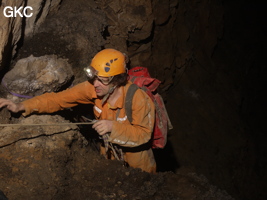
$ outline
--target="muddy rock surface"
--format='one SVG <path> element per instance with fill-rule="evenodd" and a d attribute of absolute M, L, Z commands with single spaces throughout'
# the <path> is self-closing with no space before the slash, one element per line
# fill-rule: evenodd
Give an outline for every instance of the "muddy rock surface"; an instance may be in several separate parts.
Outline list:
<path fill-rule="evenodd" d="M 69 200 L 86 199 L 90 200 L 115 199 L 156 199 L 168 200 L 185 199 L 192 200 L 196 199 L 233 200 L 228 194 L 211 185 L 205 177 L 186 170 L 178 173 L 168 172 L 153 174 L 142 172 L 138 169 L 126 168 L 118 161 L 107 160 L 103 157 L 87 143 L 83 136 L 73 128 L 67 128 L 52 131 L 50 127 L 45 128 L 39 127 L 37 128 L 12 128 L 13 139 L 4 139 L 10 143 L 4 143 L 1 139 L 0 154 L 0 187 L 9 200 L 27 199 L 32 200 L 38 199 Z M 55 116 L 54 117 L 46 116 L 42 119 L 46 119 L 48 123 L 52 121 L 62 121 L 61 117 Z M 1 131 L 1 135 L 11 134 L 10 128 Z M 33 116 L 27 123 L 36 121 Z"/>
<path fill-rule="evenodd" d="M 32 115 L 26 118 L 10 115 L 6 109 L 2 109 L 1 113 L 5 114 L 7 118 L 0 118 L 0 124 L 9 123 L 10 126 L 0 128 L 0 189 L 9 200 L 18 200 L 23 199 L 32 200 L 39 199 L 64 200 L 62 199 L 75 200 L 80 199 L 84 200 L 141 199 L 174 200 L 182 199 L 189 200 L 200 200 L 204 199 L 219 200 L 234 200 L 226 192 L 214 186 L 202 175 L 198 175 L 192 170 L 184 168 L 180 169 L 177 173 L 171 172 L 161 172 L 154 174 L 143 172 L 139 169 L 130 168 L 125 167 L 122 162 L 114 160 L 108 160 L 99 154 L 98 149 L 99 139 L 94 131 L 89 127 L 77 126 L 73 124 L 61 126 L 52 126 L 51 124 L 57 123 L 66 123 L 71 122 L 58 115 Z M 28 126 L 37 124 L 50 124 L 49 126 Z"/>

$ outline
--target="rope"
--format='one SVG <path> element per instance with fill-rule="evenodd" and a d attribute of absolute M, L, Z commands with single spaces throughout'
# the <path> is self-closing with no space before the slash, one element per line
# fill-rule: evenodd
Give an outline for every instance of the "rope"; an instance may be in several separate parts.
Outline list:
<path fill-rule="evenodd" d="M 8 92 L 14 96 L 16 96 L 22 98 L 26 98 L 29 99 L 34 97 L 32 96 L 23 95 L 16 93 L 15 93 L 9 90 L 9 87 L 8 89 L 6 82 L 5 84 L 4 79 L 2 79 L 1 84 L 5 87 Z"/>
<path fill-rule="evenodd" d="M 86 122 L 72 123 L 61 123 L 43 124 L 0 124 L 0 127 L 15 127 L 32 126 L 58 126 L 75 125 L 90 125 L 94 124 L 97 120 L 91 120 L 90 122 Z M 113 152 L 114 156 L 117 160 L 122 160 L 123 162 L 123 154 L 122 150 L 117 148 L 115 145 L 115 147 L 111 144 L 113 143 L 108 142 L 108 134 L 106 134 L 102 136 L 102 138 L 104 141 L 105 149 L 107 154 L 107 152 L 110 147 Z"/>
<path fill-rule="evenodd" d="M 90 125 L 95 123 L 95 121 L 91 121 L 93 122 L 89 122 L 73 123 L 60 123 L 44 124 L 0 124 L 0 127 L 12 127 L 27 126 L 59 126 L 74 125 Z"/>
<path fill-rule="evenodd" d="M 112 150 L 114 157 L 118 160 L 124 161 L 123 157 L 123 153 L 122 150 L 117 148 L 117 146 L 113 146 L 113 144 L 107 140 L 109 140 L 109 138 L 108 134 L 104 134 L 103 136 L 102 134 L 102 140 L 103 138 L 106 154 L 106 156 L 109 149 L 110 148 Z"/>

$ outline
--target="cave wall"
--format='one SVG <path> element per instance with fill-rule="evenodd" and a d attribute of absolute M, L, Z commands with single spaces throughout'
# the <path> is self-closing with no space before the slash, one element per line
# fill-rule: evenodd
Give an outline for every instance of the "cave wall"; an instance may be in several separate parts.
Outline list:
<path fill-rule="evenodd" d="M 131 66 L 143 65 L 149 67 L 152 74 L 163 82 L 162 87 L 164 91 L 168 89 L 181 74 L 183 67 L 187 61 L 197 57 L 203 62 L 209 62 L 209 57 L 212 53 L 218 38 L 222 36 L 223 19 L 222 4 L 220 0 L 211 2 L 205 1 L 199 1 L 187 2 L 175 0 L 161 2 L 157 1 L 127 1 L 122 4 L 119 0 L 110 1 L 88 1 L 88 3 L 77 2 L 77 5 L 73 4 L 73 9 L 79 9 L 80 12 L 70 12 L 66 23 L 59 11 L 55 14 L 59 7 L 61 0 L 45 1 L 7 1 L 1 2 L 1 12 L 5 6 L 31 6 L 33 9 L 33 16 L 29 18 L 7 18 L 1 13 L 1 19 L 2 35 L 0 44 L 1 50 L 0 60 L 1 62 L 0 69 L 8 65 L 12 57 L 16 54 L 18 42 L 37 34 L 47 32 L 51 33 L 53 31 L 57 33 L 61 32 L 60 36 L 66 41 L 74 40 L 77 45 L 66 48 L 71 49 L 80 49 L 80 53 L 85 52 L 81 60 L 87 60 L 89 62 L 92 56 L 102 47 L 111 47 L 116 48 L 128 54 L 131 62 Z M 101 22 L 98 29 L 104 42 L 98 39 L 94 42 L 99 46 L 85 43 L 93 37 L 98 38 L 96 33 L 92 34 L 89 30 L 79 30 L 79 27 L 87 27 L 84 23 L 96 24 L 93 20 Z M 74 15 L 78 19 L 77 15 L 85 15 L 79 21 L 72 24 L 68 23 Z M 40 28 L 40 24 L 44 23 L 49 12 L 52 19 L 44 26 Z M 105 14 L 106 21 L 97 17 L 97 13 Z M 70 31 L 69 26 L 76 26 L 77 30 L 76 34 Z M 82 21 L 88 12 L 87 20 Z M 80 38 L 87 34 L 89 38 Z M 96 49 L 89 51 L 85 49 Z M 57 25 L 57 30 L 53 29 Z M 202 9 L 207 10 L 204 13 Z M 81 34 L 78 32 L 86 32 Z M 73 45 L 73 42 L 68 45 Z"/>
<path fill-rule="evenodd" d="M 253 121 L 259 125 L 263 118 L 244 120 L 242 110 L 247 101 L 244 102 L 244 92 L 247 96 L 246 80 L 255 80 L 247 75 L 246 69 L 251 69 L 251 64 L 255 66 L 255 54 L 262 55 L 263 46 L 257 43 L 257 47 L 253 44 L 251 49 L 256 48 L 253 54 L 242 49 L 245 43 L 254 43 L 253 37 L 258 34 L 261 41 L 263 31 L 254 26 L 247 28 L 248 21 L 256 21 L 260 22 L 263 17 L 249 18 L 257 14 L 256 3 L 247 2 L 247 6 L 238 1 L 233 3 L 226 1 L 207 1 L 203 0 L 193 1 L 150 1 L 142 2 L 135 0 L 122 4 L 118 1 L 102 1 L 98 4 L 107 16 L 107 26 L 105 30 L 105 47 L 114 47 L 126 52 L 130 55 L 131 66 L 141 65 L 148 67 L 152 75 L 162 81 L 160 92 L 164 97 L 174 128 L 170 133 L 169 141 L 166 154 L 173 152 L 177 162 L 169 161 L 181 166 L 193 167 L 198 173 L 202 173 L 215 183 L 228 191 L 238 199 L 262 198 L 265 192 L 262 175 L 265 174 L 263 165 L 265 159 L 259 158 L 258 152 L 264 155 L 263 145 L 256 142 L 246 122 Z M 257 62 L 262 67 L 253 67 L 253 75 L 264 69 L 264 64 Z M 249 34 L 245 37 L 239 37 L 248 33 L 250 28 L 257 34 Z M 263 91 L 263 86 L 259 86 L 259 90 Z M 258 60 L 262 60 L 261 56 L 257 56 Z"/>
<path fill-rule="evenodd" d="M 138 0 L 125 2 L 122 5 L 119 0 L 115 0 L 110 3 L 109 1 L 99 1 L 98 4 L 105 13 L 107 17 L 106 40 L 105 47 L 114 47 L 128 54 L 131 62 L 131 66 L 139 66 L 137 65 L 147 66 L 150 70 L 152 75 L 163 82 L 162 87 L 166 91 L 184 71 L 183 66 L 187 64 L 190 60 L 197 58 L 205 65 L 210 66 L 210 58 L 218 39 L 222 36 L 223 30 L 223 14 L 222 1 L 190 1 L 192 2 L 173 0 L 163 1 L 149 1 L 143 2 Z"/>
<path fill-rule="evenodd" d="M 0 72 L 4 68 L 8 68 L 11 60 L 16 53 L 18 44 L 20 41 L 22 39 L 33 34 L 43 22 L 50 11 L 51 12 L 56 11 L 59 7 L 61 0 L 53 0 L 47 1 L 37 0 L 15 0 L 17 1 L 9 0 L 1 0 L 0 3 Z M 18 8 L 23 7 L 30 6 L 34 9 L 31 12 L 33 13 L 32 17 L 27 18 L 25 17 L 5 17 L 3 13 L 6 6 L 11 6 L 12 8 L 16 7 Z"/>
<path fill-rule="evenodd" d="M 0 32 L 4 36 L 0 43 L 2 64 L 0 68 L 8 67 L 2 63 L 8 63 L 16 51 L 16 45 L 22 36 L 24 40 L 23 46 L 19 51 L 19 57 L 26 57 L 32 54 L 39 56 L 46 54 L 56 54 L 69 59 L 77 79 L 75 83 L 86 79 L 81 73 L 82 69 L 90 60 L 95 53 L 102 48 L 112 47 L 122 51 L 129 55 L 131 66 L 143 65 L 149 68 L 151 75 L 163 81 L 159 91 L 163 96 L 174 128 L 170 133 L 166 153 L 172 154 L 181 167 L 191 167 L 208 177 L 212 182 L 227 190 L 237 198 L 248 196 L 252 185 L 254 185 L 252 195 L 256 194 L 257 177 L 253 168 L 256 162 L 255 153 L 255 145 L 251 136 L 247 133 L 246 126 L 241 119 L 240 110 L 242 99 L 242 78 L 239 78 L 239 72 L 234 65 L 229 65 L 228 59 L 234 60 L 234 57 L 226 57 L 227 50 L 223 49 L 221 41 L 225 38 L 225 3 L 221 0 L 195 0 L 191 1 L 175 0 L 160 1 L 156 0 L 143 1 L 137 0 L 129 0 L 122 2 L 118 0 L 109 1 L 105 0 L 75 1 L 63 0 L 60 9 L 58 10 L 59 1 L 51 1 L 51 7 L 44 6 L 53 11 L 45 20 L 33 19 L 23 22 L 26 19 L 17 18 L 7 19 L 0 15 L 0 27 L 8 27 Z M 38 45 L 41 40 L 43 47 Z M 41 11 L 46 16 L 48 12 Z M 2 9 L 4 1 L 1 1 Z M 26 22 L 26 26 L 20 25 Z M 252 184 L 247 183 L 252 180 Z"/>

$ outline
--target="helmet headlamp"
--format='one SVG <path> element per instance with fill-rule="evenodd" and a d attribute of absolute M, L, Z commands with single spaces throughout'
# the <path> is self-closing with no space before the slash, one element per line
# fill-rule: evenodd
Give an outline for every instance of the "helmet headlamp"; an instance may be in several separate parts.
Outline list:
<path fill-rule="evenodd" d="M 98 71 L 93 68 L 92 66 L 87 66 L 89 67 L 85 67 L 84 70 L 86 74 L 87 78 L 88 76 L 88 81 L 92 83 L 92 85 L 94 81 L 97 80 L 101 82 L 102 84 L 107 85 L 111 82 L 114 76 L 108 77 L 102 77 L 98 76 Z"/>
<path fill-rule="evenodd" d="M 93 80 L 97 74 L 97 72 L 93 67 L 89 66 L 87 67 L 85 67 L 84 70 L 86 74 L 86 76 L 87 76 L 89 80 Z"/>

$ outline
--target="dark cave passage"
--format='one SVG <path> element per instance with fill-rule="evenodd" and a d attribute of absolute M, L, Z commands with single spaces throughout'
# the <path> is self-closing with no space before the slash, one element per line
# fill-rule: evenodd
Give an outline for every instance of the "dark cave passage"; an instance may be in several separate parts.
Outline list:
<path fill-rule="evenodd" d="M 186 70 L 178 85 L 169 93 L 167 105 L 170 111 L 175 127 L 171 136 L 172 145 L 175 149 L 175 156 L 181 166 L 194 166 L 199 173 L 203 173 L 214 183 L 225 189 L 237 199 L 266 199 L 266 185 L 267 149 L 265 145 L 267 141 L 265 124 L 267 107 L 265 94 L 267 89 L 267 68 L 265 58 L 267 52 L 266 45 L 266 37 L 267 25 L 265 21 L 267 17 L 265 12 L 266 2 L 236 1 L 223 1 L 224 13 L 224 28 L 223 35 L 217 44 L 212 55 L 212 64 L 214 69 L 209 68 L 204 62 L 195 61 Z M 196 68 L 202 68 L 211 74 L 207 79 L 205 73 Z M 174 111 L 174 105 L 183 107 Z M 205 84 L 196 79 L 205 79 Z"/>

